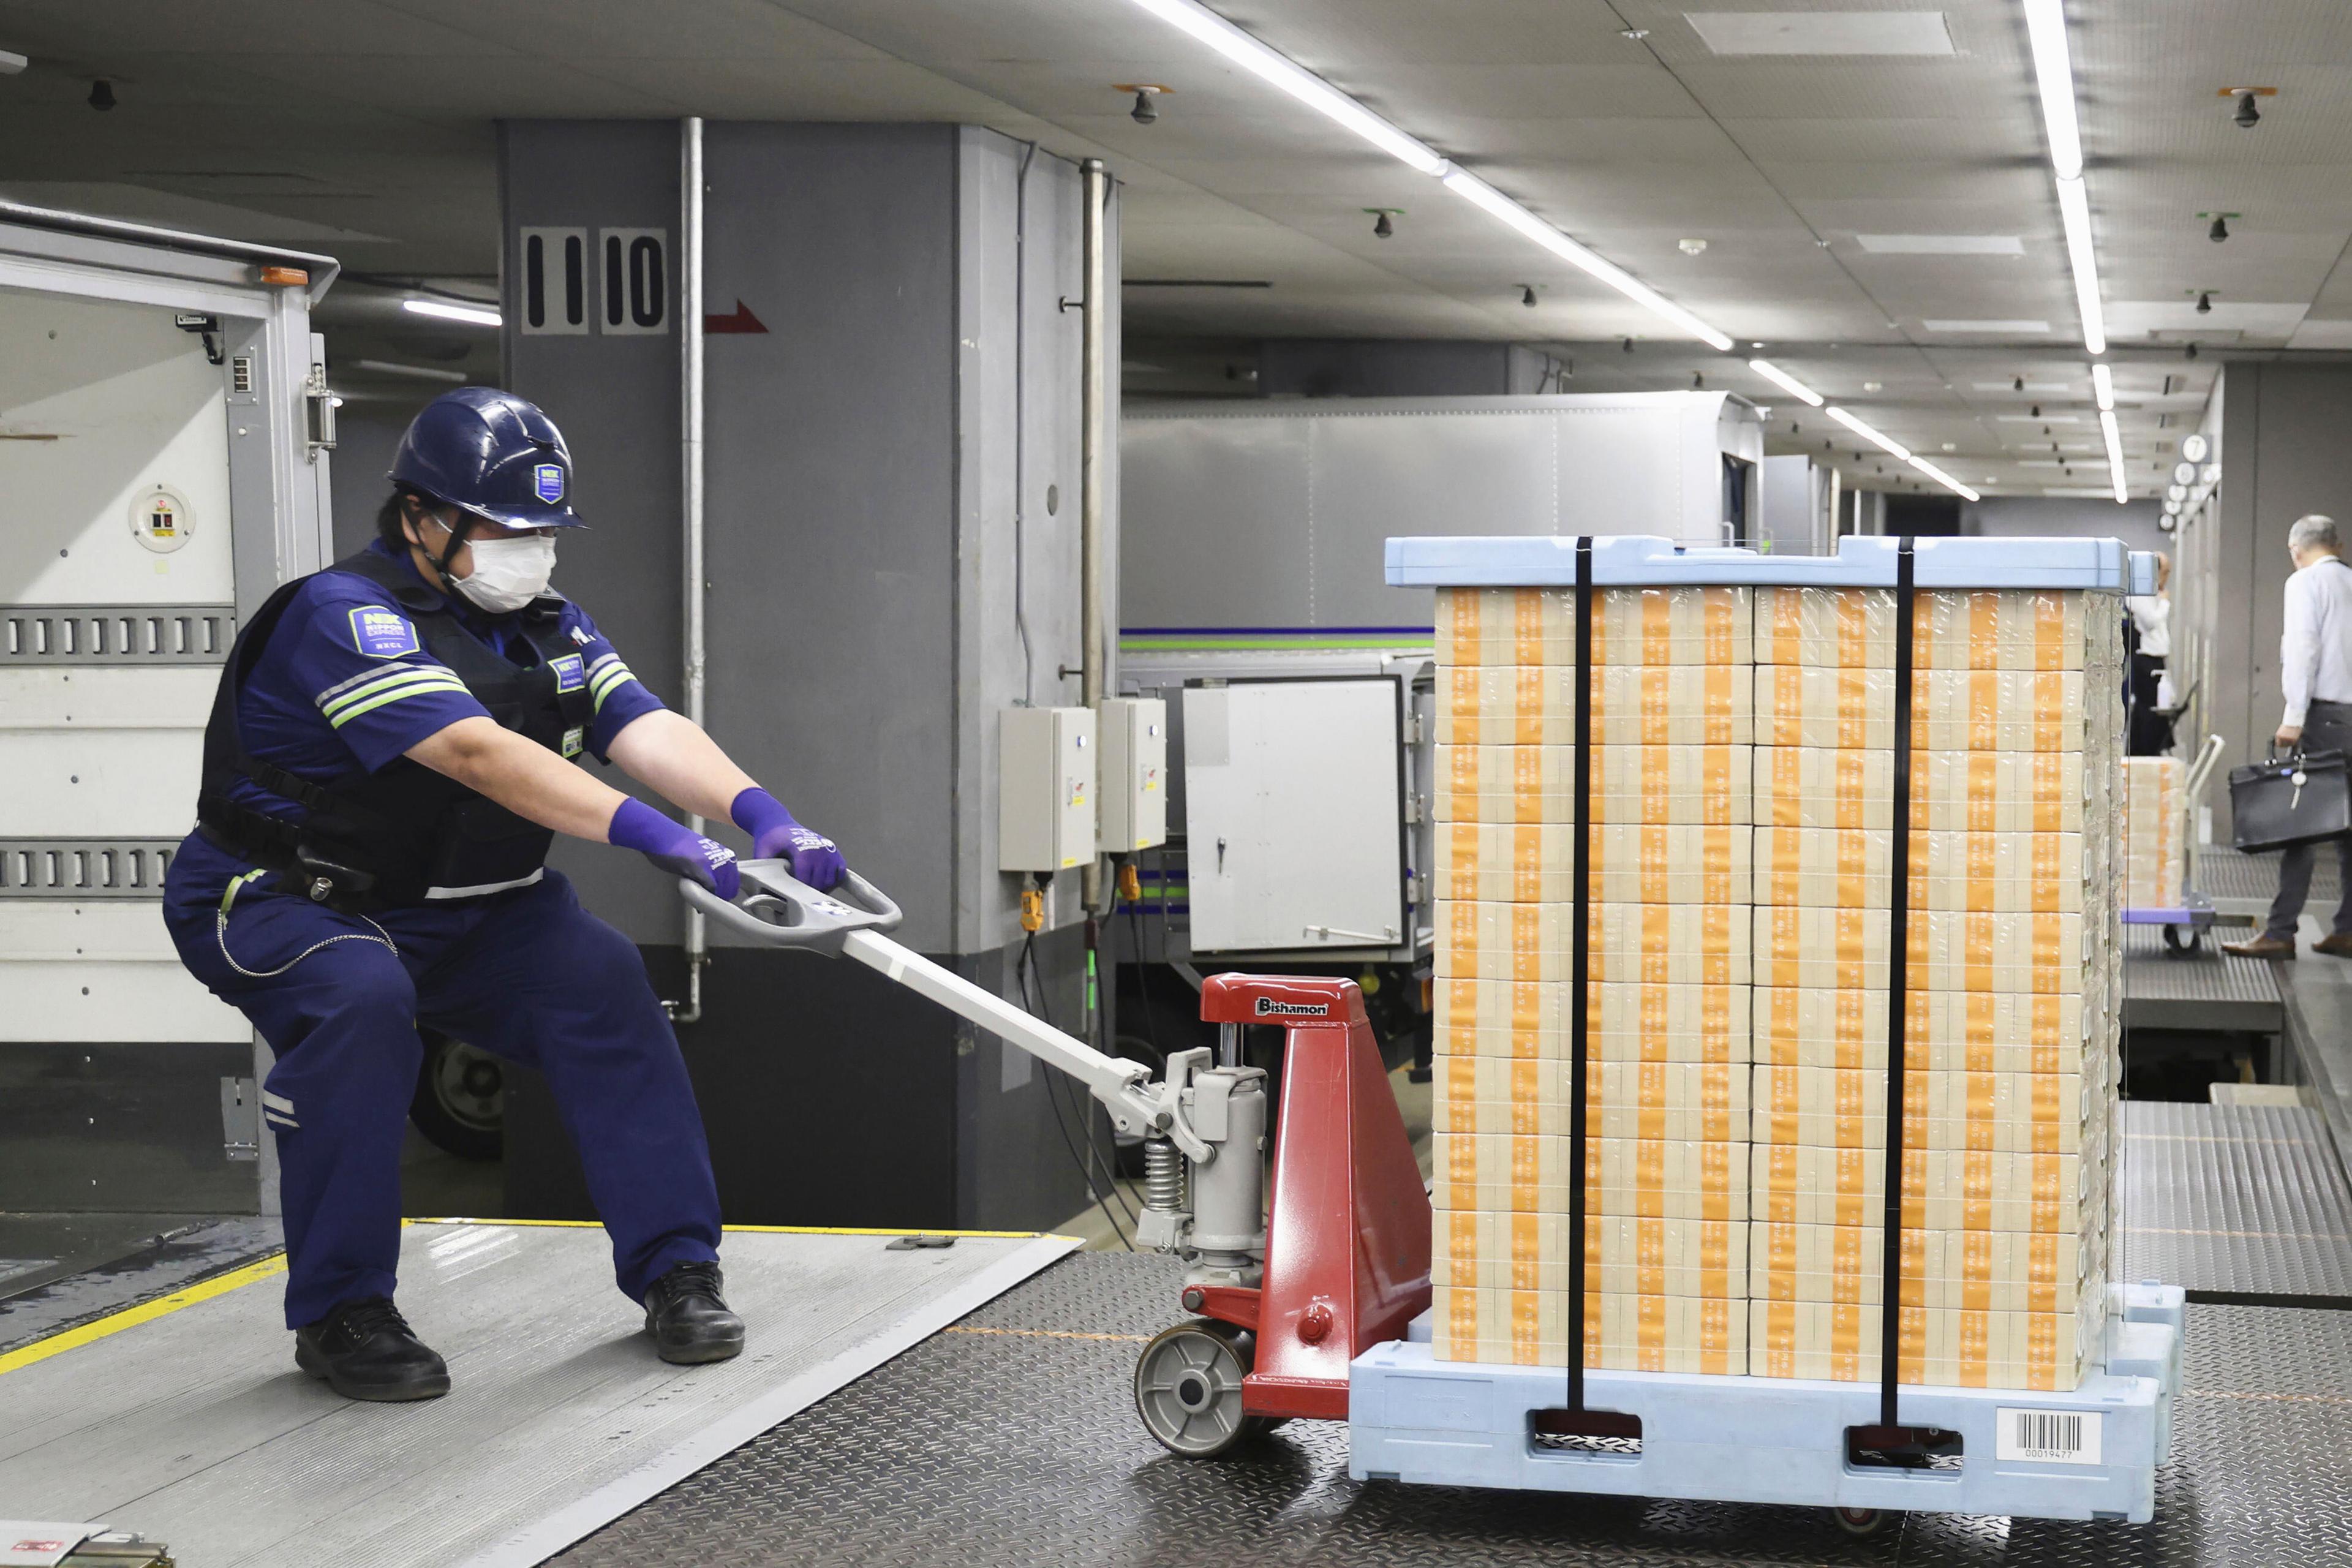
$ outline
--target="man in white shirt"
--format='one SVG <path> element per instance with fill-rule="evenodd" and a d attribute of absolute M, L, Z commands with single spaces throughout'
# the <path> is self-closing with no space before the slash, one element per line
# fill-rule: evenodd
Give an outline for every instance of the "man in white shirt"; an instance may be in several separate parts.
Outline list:
<path fill-rule="evenodd" d="M 2280 747 L 2311 752 L 2352 752 L 2352 564 L 2342 560 L 2336 524 L 2327 516 L 2311 513 L 2295 521 L 2287 545 L 2295 569 L 2285 584 L 2281 654 L 2285 711 L 2274 737 Z M 2291 960 L 2296 957 L 2295 927 L 2309 890 L 2316 858 L 2316 845 L 2300 845 L 2283 851 L 2277 893 L 2262 935 L 2245 942 L 2224 944 L 2224 951 L 2242 956 Z M 2315 951 L 2352 958 L 2352 837 L 2336 843 L 2344 895 L 2329 935 L 2314 943 Z"/>
<path fill-rule="evenodd" d="M 2132 699 L 2128 747 L 2129 755 L 2161 755 L 2172 749 L 2172 721 L 2157 714 L 2168 653 L 2168 554 L 2159 552 L 2156 553 L 2157 593 L 2148 596 L 2128 596 L 2123 601 L 2137 642 L 2130 658 L 2129 687 Z"/>

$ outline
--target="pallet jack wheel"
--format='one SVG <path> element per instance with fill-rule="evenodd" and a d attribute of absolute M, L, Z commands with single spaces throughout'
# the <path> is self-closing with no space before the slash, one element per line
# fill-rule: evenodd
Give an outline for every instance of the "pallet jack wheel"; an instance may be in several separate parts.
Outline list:
<path fill-rule="evenodd" d="M 425 1137 L 441 1149 L 470 1161 L 493 1161 L 503 1153 L 503 1068 L 499 1058 L 453 1037 L 429 1028 L 419 1028 L 425 1046 L 418 1082 L 413 1096 L 409 1117 Z"/>
<path fill-rule="evenodd" d="M 2200 949 L 2203 933 L 2202 927 L 2188 926 L 2186 939 L 2182 937 L 2183 927 L 2166 923 L 2161 929 L 2164 943 L 2168 950 L 2176 954 L 2193 953 Z"/>
<path fill-rule="evenodd" d="M 1194 1320 L 1168 1328 L 1145 1345 L 1135 1372 L 1135 1397 L 1138 1413 L 1150 1434 L 1171 1453 L 1192 1459 L 1217 1457 L 1267 1430 L 1265 1419 L 1243 1413 L 1243 1382 L 1254 1362 L 1254 1348 L 1247 1334 L 1229 1324 L 1211 1320 Z"/>
<path fill-rule="evenodd" d="M 1838 1528 L 1847 1535 L 1859 1538 L 1874 1535 L 1881 1531 L 1898 1515 L 1895 1510 L 1835 1506 L 1828 1510 Z"/>

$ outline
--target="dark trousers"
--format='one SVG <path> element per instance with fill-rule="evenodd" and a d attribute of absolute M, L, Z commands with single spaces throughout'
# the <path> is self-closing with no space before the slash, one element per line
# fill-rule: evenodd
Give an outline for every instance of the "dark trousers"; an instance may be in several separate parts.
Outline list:
<path fill-rule="evenodd" d="M 2278 891 L 2268 917 L 2264 933 L 2277 940 L 2292 941 L 2311 885 L 2320 845 L 2307 844 L 2287 847 L 2282 854 Z M 2352 705 L 2314 700 L 2308 706 L 2300 743 L 2305 752 L 2337 751 L 2352 752 Z M 2335 933 L 2352 932 L 2352 839 L 2341 839 L 2331 845 L 2337 858 L 2342 897 L 2331 927 Z"/>
<path fill-rule="evenodd" d="M 296 1328 L 343 1302 L 393 1292 L 401 1241 L 400 1151 L 423 1054 L 418 1020 L 544 1074 L 612 1242 L 617 1284 L 634 1300 L 674 1263 L 716 1258 L 720 1213 L 702 1125 L 676 1039 L 631 942 L 582 907 L 567 879 L 551 869 L 539 884 L 477 900 L 390 909 L 363 921 L 289 894 L 267 891 L 268 877 L 243 885 L 222 924 L 223 897 L 230 879 L 250 868 L 199 837 L 189 837 L 167 874 L 164 919 L 184 963 L 213 992 L 242 1011 L 278 1055 L 263 1088 L 263 1113 L 278 1146 L 289 1259 L 286 1322 Z"/>
<path fill-rule="evenodd" d="M 2170 750 L 2174 740 L 2172 721 L 2158 715 L 2156 710 L 2159 681 L 2166 668 L 2165 657 L 2134 652 L 2130 658 L 2129 688 L 2131 701 L 2127 754 L 2137 756 L 2162 755 Z"/>

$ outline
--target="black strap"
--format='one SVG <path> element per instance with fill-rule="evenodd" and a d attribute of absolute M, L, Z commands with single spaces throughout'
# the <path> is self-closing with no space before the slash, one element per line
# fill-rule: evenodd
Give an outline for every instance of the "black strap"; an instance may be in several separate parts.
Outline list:
<path fill-rule="evenodd" d="M 1573 1413 L 1584 1410 L 1585 1272 L 1586 1259 L 1589 957 L 1589 857 L 1591 832 L 1591 767 L 1593 584 L 1591 536 L 1577 538 L 1574 760 L 1575 810 L 1572 855 L 1571 1005 L 1570 1026 L 1571 1078 L 1567 1408 Z"/>
<path fill-rule="evenodd" d="M 1907 936 L 1915 601 L 1913 538 L 1899 539 L 1895 597 L 1891 887 L 1883 1230 L 1881 1426 L 1896 1426 L 1902 1303 L 1901 1281 L 1906 1037 L 1907 1016 Z"/>

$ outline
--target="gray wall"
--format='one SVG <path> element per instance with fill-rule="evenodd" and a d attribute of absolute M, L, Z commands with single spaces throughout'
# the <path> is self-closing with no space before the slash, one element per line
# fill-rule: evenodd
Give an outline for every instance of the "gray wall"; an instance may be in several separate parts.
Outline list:
<path fill-rule="evenodd" d="M 1016 701 L 1076 702 L 1078 658 L 1078 314 L 1055 306 L 1081 293 L 1079 171 L 1042 153 L 1029 166 L 1025 244 L 1015 197 L 1025 148 L 993 132 L 948 126 L 724 124 L 708 127 L 707 308 L 720 314 L 746 306 L 769 330 L 708 338 L 709 718 L 713 734 L 803 819 L 825 831 L 907 910 L 906 940 L 929 952 L 983 952 L 1017 937 L 1018 881 L 994 870 L 997 716 Z M 641 678 L 672 702 L 679 690 L 677 336 L 524 335 L 509 330 L 509 384 L 542 402 L 565 430 L 579 467 L 575 493 L 593 531 L 565 552 L 557 584 L 594 614 Z M 676 126 L 666 122 L 513 122 L 505 127 L 509 277 L 520 226 L 677 226 Z M 572 844 L 560 857 L 589 898 L 641 943 L 679 941 L 680 913 L 662 879 L 633 858 Z M 1075 887 L 1055 889 L 1055 922 L 1078 919 Z M 1021 352 L 1015 353 L 1015 276 L 1024 274 Z"/>
<path fill-rule="evenodd" d="M 1078 700 L 1079 584 L 1081 316 L 1057 305 L 1081 294 L 1082 176 L 1076 166 L 990 132 L 958 126 L 740 123 L 707 126 L 706 303 L 712 314 L 749 310 L 766 329 L 707 338 L 709 728 L 737 759 L 904 906 L 901 940 L 1009 996 L 1019 994 L 1019 879 L 996 871 L 998 725 L 1011 705 Z M 1055 1224 L 1085 1200 L 1038 1068 L 856 966 L 730 948 L 713 959 L 703 1023 L 683 1033 L 731 1213 L 820 1218 L 860 1193 L 895 1194 L 892 1223 Z M 674 122 L 538 122 L 501 127 L 509 298 L 505 378 L 563 426 L 577 464 L 576 501 L 592 530 L 566 545 L 556 584 L 593 614 L 647 685 L 675 702 L 679 668 L 678 335 L 523 335 L 516 300 L 520 227 L 657 227 L 677 257 L 678 130 Z M 558 852 L 591 905 L 632 936 L 673 984 L 683 921 L 674 885 L 630 855 L 573 842 Z M 1034 963 L 1056 1022 L 1075 1028 L 1082 957 L 1076 877 L 1056 878 Z M 543 1107 L 528 1132 L 533 1171 L 547 1172 L 557 1135 Z M 1100 1119 L 1073 1101 L 1072 1137 Z M 1105 479 L 1116 538 L 1116 451 Z M 1118 274 L 1114 201 L 1109 274 Z"/>
<path fill-rule="evenodd" d="M 389 491 L 386 477 L 394 454 L 415 410 L 408 407 L 379 408 L 358 403 L 348 403 L 338 411 L 337 446 L 331 456 L 331 479 L 333 547 L 338 560 L 364 546 L 374 535 L 374 519 Z"/>
<path fill-rule="evenodd" d="M 656 335 L 522 336 L 518 331 L 519 226 L 653 226 L 670 230 L 674 257 L 678 205 L 677 127 L 667 122 L 511 121 L 500 125 L 501 184 L 505 201 L 502 273 L 507 280 L 502 379 L 509 388 L 539 403 L 563 431 L 574 463 L 572 502 L 589 528 L 562 546 L 555 586 L 589 610 L 641 680 L 667 702 L 678 701 L 681 674 L 677 339 L 674 331 Z M 684 925 L 673 887 L 636 857 L 559 838 L 553 861 L 575 879 L 589 904 L 640 944 L 678 943 Z M 643 795 L 616 769 L 599 772 L 614 787 Z M 711 268 L 713 304 L 729 290 L 726 277 Z"/>
<path fill-rule="evenodd" d="M 2157 526 L 2161 509 L 2151 500 L 2118 504 L 2112 500 L 2084 498 L 1990 497 L 1979 501 L 1961 503 L 1961 531 L 1968 535 L 2000 537 L 2115 537 L 2135 551 L 2172 551 L 2174 542 Z"/>
<path fill-rule="evenodd" d="M 2286 530 L 2297 516 L 2318 510 L 2352 523 L 2352 364 L 2238 363 L 2226 366 L 2214 397 L 2220 405 L 2215 454 L 2224 466 L 2214 527 L 2210 666 L 2213 694 L 2205 722 L 2225 739 L 2224 767 L 2260 755 L 2281 718 L 2283 695 L 2278 668 L 2284 582 L 2291 568 L 2285 551 Z"/>
<path fill-rule="evenodd" d="M 1271 339 L 1258 346 L 1258 391 L 1264 396 L 1294 397 L 1507 395 L 1567 392 L 1562 363 L 1549 353 L 1525 345 L 1475 341 Z"/>

